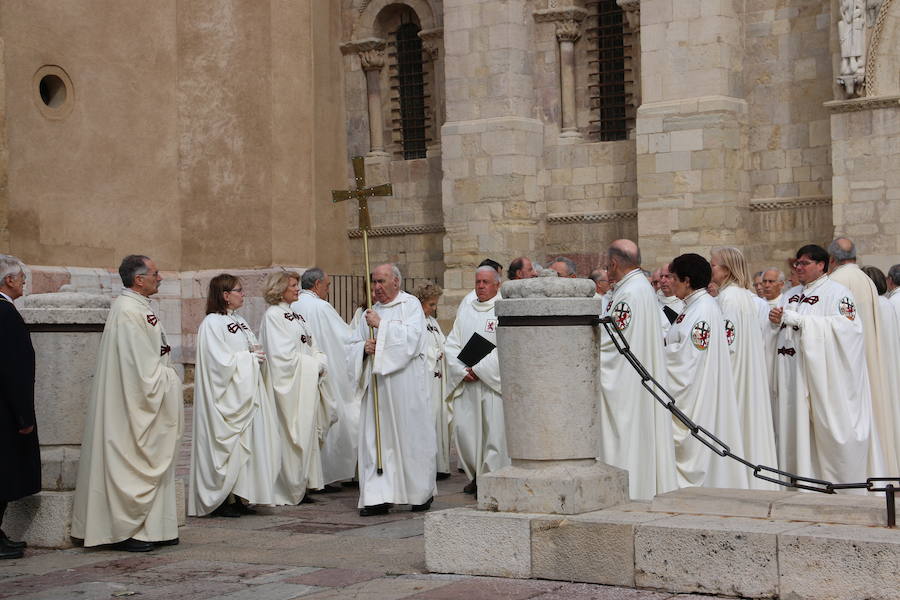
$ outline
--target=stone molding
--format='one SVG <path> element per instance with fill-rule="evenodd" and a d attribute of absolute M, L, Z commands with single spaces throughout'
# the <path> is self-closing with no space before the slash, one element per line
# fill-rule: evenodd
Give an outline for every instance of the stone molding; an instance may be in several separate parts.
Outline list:
<path fill-rule="evenodd" d="M 768 198 L 752 199 L 749 206 L 750 212 L 759 212 L 796 209 L 809 208 L 832 205 L 832 198 L 825 196 L 810 196 L 808 197 Z"/>
<path fill-rule="evenodd" d="M 639 31 L 640 27 L 640 0 L 617 0 L 617 4 L 624 12 L 629 27 L 635 32 Z"/>
<path fill-rule="evenodd" d="M 877 71 L 875 67 L 877 60 L 879 48 L 885 21 L 887 20 L 887 15 L 893 0 L 883 0 L 871 32 L 871 39 L 866 54 L 865 90 L 867 94 L 877 94 L 877 79 L 876 75 Z"/>
<path fill-rule="evenodd" d="M 574 21 L 579 23 L 585 19 L 588 13 L 585 9 L 573 6 L 567 6 L 555 8 L 541 9 L 534 11 L 533 16 L 535 21 L 539 23 Z"/>
<path fill-rule="evenodd" d="M 581 36 L 580 27 L 580 23 L 572 18 L 568 20 L 555 21 L 556 31 L 556 37 L 559 42 L 576 42 Z"/>
<path fill-rule="evenodd" d="M 879 97 L 865 97 L 846 100 L 837 100 L 825 102 L 823 105 L 830 113 L 834 114 L 865 111 L 869 110 L 887 108 L 900 108 L 900 96 L 885 96 Z"/>
<path fill-rule="evenodd" d="M 439 223 L 431 223 L 433 224 L 411 225 L 402 225 L 375 227 L 369 229 L 368 237 L 383 237 L 426 234 L 431 233 L 445 233 L 444 225 Z M 359 229 L 350 229 L 347 234 L 349 239 L 357 239 L 362 237 L 362 231 Z"/>
<path fill-rule="evenodd" d="M 342 54 L 347 55 L 355 53 L 362 53 L 374 50 L 379 50 L 383 51 L 386 46 L 386 39 L 372 37 L 349 41 L 339 45 Z"/>
<path fill-rule="evenodd" d="M 559 224 L 601 223 L 627 221 L 632 221 L 637 219 L 638 214 L 636 210 L 621 210 L 619 211 L 609 211 L 594 213 L 583 213 L 551 214 L 547 215 L 547 223 L 552 225 Z"/>
<path fill-rule="evenodd" d="M 422 41 L 422 48 L 425 55 L 429 60 L 434 61 L 438 59 L 441 44 L 443 40 L 443 27 L 431 29 L 422 30 L 417 34 Z"/>

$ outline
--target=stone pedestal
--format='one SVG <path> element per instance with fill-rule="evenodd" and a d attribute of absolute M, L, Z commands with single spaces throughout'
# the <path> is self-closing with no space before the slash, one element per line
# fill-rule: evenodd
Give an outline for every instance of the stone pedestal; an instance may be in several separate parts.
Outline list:
<path fill-rule="evenodd" d="M 590 280 L 540 277 L 534 279 L 506 282 L 502 289 L 503 300 L 497 302 L 496 311 L 499 321 L 498 342 L 508 449 L 513 465 L 479 478 L 479 508 L 485 510 L 570 515 L 601 509 L 628 501 L 627 472 L 595 461 L 600 435 L 597 410 L 599 355 L 597 317 L 602 309 L 601 300 L 593 298 L 594 286 Z M 546 368 L 535 370 L 535 360 L 546 361 Z M 567 359 L 553 361 L 556 356 Z"/>

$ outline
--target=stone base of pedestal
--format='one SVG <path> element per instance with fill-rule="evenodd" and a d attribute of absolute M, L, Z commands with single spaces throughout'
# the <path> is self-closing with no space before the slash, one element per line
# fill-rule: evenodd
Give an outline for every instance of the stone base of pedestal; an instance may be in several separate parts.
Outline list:
<path fill-rule="evenodd" d="M 557 464 L 539 468 L 528 468 L 512 465 L 478 478 L 478 507 L 483 510 L 522 513 L 535 513 L 573 515 L 598 510 L 629 502 L 627 471 L 598 462 L 590 465 L 577 465 Z"/>
<path fill-rule="evenodd" d="M 895 599 L 900 585 L 900 531 L 879 526 L 884 524 L 883 498 L 786 492 L 761 492 L 748 490 L 686 489 L 659 496 L 653 503 L 634 502 L 598 511 L 570 516 L 492 512 L 464 507 L 426 514 L 425 526 L 426 565 L 430 572 L 574 581 L 660 590 L 672 593 L 695 593 L 737 597 L 803 600 L 871 598 L 881 600 Z"/>
<path fill-rule="evenodd" d="M 3 522 L 3 530 L 12 539 L 25 541 L 33 547 L 67 548 L 74 545 L 70 535 L 75 491 L 68 491 L 46 491 L 9 503 Z M 186 522 L 185 484 L 182 479 L 176 479 L 175 485 L 178 526 L 183 526 Z"/>

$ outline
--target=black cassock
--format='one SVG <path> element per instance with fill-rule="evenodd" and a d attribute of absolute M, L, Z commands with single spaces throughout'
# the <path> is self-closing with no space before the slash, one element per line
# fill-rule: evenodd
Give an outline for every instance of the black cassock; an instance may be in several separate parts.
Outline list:
<path fill-rule="evenodd" d="M 24 320 L 12 303 L 0 295 L 0 501 L 11 501 L 39 492 L 41 487 L 41 468 L 37 426 L 30 434 L 22 435 L 18 431 L 35 424 L 34 398 L 35 354 Z"/>

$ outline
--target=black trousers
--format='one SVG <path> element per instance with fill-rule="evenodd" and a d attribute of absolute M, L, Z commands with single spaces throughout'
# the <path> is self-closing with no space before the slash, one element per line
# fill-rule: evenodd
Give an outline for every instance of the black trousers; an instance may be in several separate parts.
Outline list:
<path fill-rule="evenodd" d="M 6 500 L 0 500 L 0 531 L 2 531 L 2 525 L 3 519 L 8 503 Z"/>

